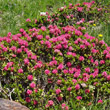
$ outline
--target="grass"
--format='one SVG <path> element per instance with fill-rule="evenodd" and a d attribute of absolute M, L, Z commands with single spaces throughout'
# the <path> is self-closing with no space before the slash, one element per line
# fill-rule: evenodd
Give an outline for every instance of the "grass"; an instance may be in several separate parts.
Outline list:
<path fill-rule="evenodd" d="M 44 12 L 48 11 L 50 13 L 55 12 L 58 8 L 68 4 L 71 3 L 75 4 L 81 2 L 85 2 L 83 1 L 87 2 L 87 1 L 89 2 L 93 0 L 0 0 L 0 31 L 1 29 L 0 34 L 0 36 L 6 36 L 8 32 L 12 32 L 13 34 L 17 33 L 20 28 L 20 27 L 24 26 L 25 21 L 27 18 L 34 19 L 38 17 L 40 13 L 40 12 Z M 109 2 L 109 0 L 105 0 L 104 4 Z M 108 33 L 109 34 L 110 36 L 110 33 Z M 101 0 L 97 0 L 99 1 Z M 110 25 L 109 26 L 110 28 Z M 108 40 L 108 37 L 107 38 Z"/>
<path fill-rule="evenodd" d="M 100 34 L 104 35 L 103 36 L 103 40 L 110 46 L 110 23 L 106 24 L 106 25 L 103 23 L 95 27 L 94 26 L 90 28 L 87 29 L 88 33 L 91 35 L 96 37 L 97 36 Z"/>
<path fill-rule="evenodd" d="M 0 0 L 0 31 L 1 29 L 0 34 L 0 36 L 6 36 L 8 32 L 17 33 L 17 32 L 22 25 L 23 27 L 23 23 L 24 24 L 26 19 L 28 18 L 32 19 L 37 18 L 40 13 L 40 12 L 44 12 L 48 11 L 52 13 L 53 11 L 54 13 L 56 9 L 62 6 L 64 6 L 64 1 L 66 5 L 67 4 L 69 3 L 68 0 L 56 0 L 58 1 L 54 0 Z"/>

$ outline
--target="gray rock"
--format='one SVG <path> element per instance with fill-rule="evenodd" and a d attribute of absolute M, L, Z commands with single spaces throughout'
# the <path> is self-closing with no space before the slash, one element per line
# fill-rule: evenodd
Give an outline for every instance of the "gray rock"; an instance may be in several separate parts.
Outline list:
<path fill-rule="evenodd" d="M 24 106 L 17 102 L 8 100 L 6 99 L 0 98 L 0 110 L 30 110 L 28 108 Z"/>

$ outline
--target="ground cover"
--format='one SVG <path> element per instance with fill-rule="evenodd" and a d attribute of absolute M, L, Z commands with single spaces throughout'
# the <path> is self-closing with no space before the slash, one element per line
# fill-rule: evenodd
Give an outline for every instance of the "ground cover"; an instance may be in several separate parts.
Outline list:
<path fill-rule="evenodd" d="M 110 47 L 105 43 L 103 38 L 104 34 L 100 30 L 98 34 L 98 30 L 103 29 L 102 25 L 100 25 L 102 22 L 109 23 L 108 18 L 109 11 L 106 7 L 102 9 L 103 5 L 95 3 L 94 1 L 89 2 L 91 3 L 86 2 L 79 4 L 69 4 L 65 7 L 61 7 L 54 13 L 48 13 L 43 12 L 39 18 L 28 18 L 24 25 L 24 29 L 22 28 L 14 35 L 10 32 L 4 37 L 0 37 L 0 73 L 0 86 L 1 90 L 0 97 L 8 98 L 12 100 L 16 100 L 30 108 L 32 110 L 40 110 L 44 109 L 55 110 L 61 109 L 62 110 L 74 109 L 85 110 L 92 110 L 96 109 L 101 110 L 110 110 L 110 71 Z M 109 33 L 109 30 L 105 31 Z"/>

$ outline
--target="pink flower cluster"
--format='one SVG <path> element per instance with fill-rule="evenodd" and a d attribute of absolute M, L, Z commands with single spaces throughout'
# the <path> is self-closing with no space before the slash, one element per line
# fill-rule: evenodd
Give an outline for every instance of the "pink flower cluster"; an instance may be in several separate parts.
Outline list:
<path fill-rule="evenodd" d="M 71 95 L 75 95 L 76 102 L 82 101 L 83 103 L 87 97 L 91 98 L 94 94 L 94 89 L 100 88 L 99 84 L 109 84 L 110 78 L 109 71 L 110 49 L 104 41 L 97 38 L 89 35 L 90 34 L 84 32 L 86 28 L 82 25 L 86 22 L 85 18 L 81 18 L 75 23 L 76 27 L 67 25 L 68 26 L 63 26 L 63 23 L 61 23 L 62 27 L 55 25 L 56 21 L 60 23 L 60 14 L 56 15 L 51 16 L 47 13 L 41 13 L 46 15 L 42 17 L 48 18 L 44 22 L 46 23 L 48 20 L 49 25 L 43 25 L 39 20 L 35 20 L 36 25 L 38 25 L 38 28 L 31 28 L 26 31 L 24 29 L 20 29 L 20 33 L 13 35 L 10 33 L 8 33 L 7 37 L 0 37 L 0 60 L 1 65 L 3 65 L 1 69 L 12 81 L 14 77 L 18 80 L 23 87 L 27 87 L 22 89 L 20 95 L 24 98 L 27 103 L 31 104 L 35 107 L 39 103 L 44 104 L 46 100 L 45 99 L 48 94 L 49 100 L 45 107 L 48 108 L 54 106 L 57 102 L 62 104 L 61 106 L 62 110 L 69 110 L 69 106 L 67 106 L 68 102 L 64 103 L 69 100 L 70 102 Z M 74 7 L 71 3 L 68 8 L 65 6 L 58 10 L 62 12 L 67 9 L 75 9 L 79 12 L 77 13 L 81 13 L 85 10 L 84 5 L 89 10 L 95 2 L 93 1 L 89 3 L 84 1 L 83 5 L 77 4 Z M 63 13 L 62 15 L 69 21 L 71 19 L 76 15 L 71 14 L 69 15 Z M 32 20 L 28 19 L 25 21 L 30 24 Z M 99 99 L 97 103 L 103 103 L 103 100 Z M 1 56 L 5 56 L 4 60 L 2 60 Z M 98 10 L 99 11 L 103 10 L 100 7 Z M 99 78 L 102 82 L 99 83 Z M 93 24 L 93 21 L 89 22 Z M 100 95 L 103 92 L 99 92 Z M 54 23 L 54 25 L 51 24 Z"/>

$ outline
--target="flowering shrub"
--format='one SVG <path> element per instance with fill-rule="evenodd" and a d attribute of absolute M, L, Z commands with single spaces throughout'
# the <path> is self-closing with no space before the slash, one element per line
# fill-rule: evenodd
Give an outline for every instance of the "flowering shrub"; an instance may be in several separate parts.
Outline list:
<path fill-rule="evenodd" d="M 58 23 L 58 26 L 53 23 L 46 26 L 47 22 L 38 28 L 34 27 L 25 31 L 24 29 L 20 29 L 20 33 L 12 36 L 10 32 L 6 37 L 0 37 L 0 73 L 1 89 L 2 93 L 0 95 L 2 97 L 11 98 L 9 99 L 17 100 L 23 104 L 27 106 L 32 110 L 38 108 L 47 109 L 52 108 L 56 105 L 59 105 L 59 109 L 66 110 L 72 109 L 71 101 L 75 102 L 76 106 L 87 106 L 94 103 L 102 104 L 103 100 L 107 99 L 110 95 L 110 52 L 110 47 L 100 38 L 88 35 L 85 31 L 85 27 L 77 26 L 78 23 L 74 26 L 67 25 L 66 22 L 62 22 L 63 24 L 61 27 Z M 95 2 L 89 3 L 83 3 L 83 5 L 78 4 L 74 7 L 70 3 L 69 9 L 77 10 L 79 12 L 83 12 L 85 8 L 90 9 Z M 61 8 L 59 11 L 63 12 L 67 8 Z M 67 16 L 64 19 L 68 20 L 71 16 Z M 31 19 L 28 19 L 27 22 L 31 23 Z M 80 22 L 84 22 L 83 18 Z M 62 16 L 60 14 L 59 18 Z M 83 8 L 82 6 L 86 6 Z M 55 20 L 58 21 L 58 19 Z"/>
<path fill-rule="evenodd" d="M 59 8 L 56 12 L 51 15 L 47 12 L 41 12 L 39 19 L 36 20 L 36 19 L 33 21 L 28 20 L 30 19 L 25 20 L 27 21 L 27 27 L 31 28 L 34 27 L 48 26 L 50 24 L 55 25 L 59 26 L 58 25 L 62 27 L 65 26 L 70 25 L 74 26 L 72 25 L 88 26 L 92 24 L 99 24 L 103 21 L 108 22 L 109 20 L 108 15 L 109 17 L 109 11 L 108 7 L 104 6 L 102 5 L 104 4 L 97 3 L 94 1 L 90 1 L 92 2 L 87 2 L 79 3 L 74 5 L 70 3 L 69 6 L 66 6 L 66 5 L 63 7 Z"/>
<path fill-rule="evenodd" d="M 1 67 L 0 72 L 1 70 L 1 82 L 3 89 L 7 94 L 14 89 L 14 90 L 11 94 L 12 100 L 18 100 L 24 104 L 28 103 L 28 105 L 34 105 L 33 107 L 39 106 L 47 104 L 46 107 L 54 106 L 54 104 L 64 103 L 65 101 L 68 105 L 71 98 L 77 101 L 77 105 L 81 101 L 80 103 L 85 106 L 91 102 L 96 101 L 97 94 L 99 99 L 98 103 L 100 103 L 103 99 L 108 97 L 110 93 L 109 84 L 110 79 L 110 75 L 109 70 L 110 60 L 109 62 L 110 57 L 109 53 L 110 49 L 104 41 L 91 36 L 72 26 L 61 27 L 59 28 L 55 25 L 49 25 L 48 28 L 45 27 L 46 30 L 44 32 L 41 27 L 40 29 L 33 28 L 28 30 L 28 34 L 24 29 L 20 29 L 20 33 L 15 35 L 7 35 L 7 37 L 0 37 L 0 49 L 1 61 L 0 63 Z M 50 31 L 53 30 L 53 33 Z M 48 36 L 48 40 L 46 36 Z M 48 104 L 47 100 L 49 101 Z"/>

